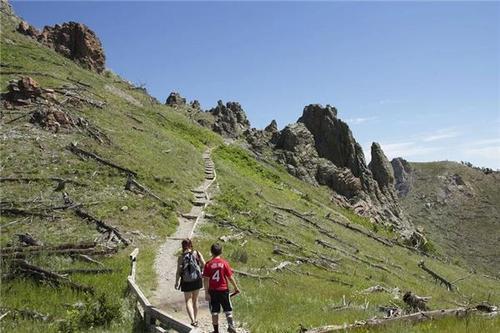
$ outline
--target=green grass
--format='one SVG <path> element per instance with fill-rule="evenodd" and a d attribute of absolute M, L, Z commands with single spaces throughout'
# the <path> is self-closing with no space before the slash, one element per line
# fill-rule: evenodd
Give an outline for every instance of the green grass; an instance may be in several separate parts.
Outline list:
<path fill-rule="evenodd" d="M 242 241 L 224 242 L 224 254 L 236 268 L 262 275 L 270 274 L 275 280 L 260 280 L 244 277 L 238 277 L 244 293 L 235 300 L 235 316 L 248 324 L 252 332 L 285 332 L 296 331 L 300 325 L 307 327 L 347 323 L 382 315 L 377 306 L 395 304 L 404 307 L 403 301 L 387 293 L 361 294 L 361 290 L 378 284 L 390 288 L 398 287 L 403 294 L 408 289 L 418 294 L 434 297 L 429 305 L 432 309 L 456 307 L 455 302 L 463 302 L 469 296 L 473 303 L 488 299 L 493 302 L 500 301 L 499 283 L 476 274 L 458 283 L 460 293 L 449 292 L 416 266 L 421 259 L 425 259 L 427 266 L 451 280 L 469 275 L 467 269 L 418 255 L 402 247 L 387 247 L 359 234 L 330 222 L 323 217 L 332 210 L 365 227 L 369 227 L 367 221 L 331 204 L 324 188 L 316 188 L 298 181 L 281 170 L 269 167 L 254 160 L 241 148 L 230 146 L 218 149 L 214 152 L 220 188 L 215 205 L 210 208 L 213 218 L 203 228 L 204 234 L 198 241 L 198 246 L 208 254 L 210 244 L 223 235 L 234 234 L 240 231 L 220 226 L 225 220 L 244 228 L 282 236 L 304 247 L 305 253 L 278 241 L 261 240 L 252 235 L 244 236 L 248 242 L 241 246 Z M 308 264 L 293 266 L 295 271 L 308 272 L 312 276 L 298 275 L 287 271 L 276 273 L 270 270 L 280 262 L 290 259 L 272 253 L 275 245 L 297 255 L 311 255 L 312 251 L 340 260 L 336 271 L 328 272 Z M 315 213 L 313 219 L 328 231 L 338 236 L 343 242 L 330 239 L 293 215 L 271 209 L 261 197 L 277 204 L 304 212 Z M 395 274 L 372 267 L 334 250 L 326 249 L 315 244 L 315 239 L 322 239 L 348 252 L 353 250 L 345 242 L 357 248 L 357 256 L 370 262 L 382 265 Z M 415 326 L 411 332 L 430 332 L 432 327 L 446 327 L 450 332 L 454 330 L 465 332 L 462 320 L 445 320 Z M 354 310 L 334 311 L 333 307 L 339 305 L 344 296 L 355 305 L 369 304 L 366 310 Z M 469 327 L 484 327 L 486 332 L 494 332 L 490 321 L 474 317 L 469 320 Z M 352 287 L 326 281 L 332 278 L 350 283 Z M 392 332 L 405 331 L 404 326 L 391 326 L 388 330 Z M 389 238 L 392 234 L 389 230 L 372 230 Z"/>
<path fill-rule="evenodd" d="M 129 270 L 128 255 L 135 246 L 141 249 L 137 280 L 148 296 L 155 289 L 156 278 L 153 265 L 156 248 L 176 229 L 177 213 L 189 210 L 192 194 L 188 191 L 204 179 L 202 153 L 208 146 L 221 144 L 221 138 L 166 106 L 153 103 L 149 96 L 110 72 L 99 75 L 83 69 L 68 59 L 22 35 L 15 33 L 13 23 L 2 17 L 1 50 L 1 62 L 11 67 L 3 67 L 1 72 L 14 71 L 42 74 L 29 74 L 44 88 L 57 88 L 77 80 L 88 84 L 92 87 L 82 92 L 85 96 L 105 102 L 105 107 L 101 109 L 83 104 L 68 111 L 72 116 L 84 118 L 110 138 L 112 144 L 101 144 L 81 131 L 68 131 L 54 134 L 29 123 L 28 118 L 6 123 L 18 115 L 5 114 L 0 144 L 2 177 L 59 177 L 77 181 L 87 186 L 67 185 L 65 190 L 75 202 L 85 203 L 85 210 L 119 229 L 133 244 L 111 258 L 95 258 L 104 262 L 106 266 L 118 269 L 115 273 L 99 275 L 71 275 L 74 281 L 92 286 L 96 289 L 96 297 L 77 293 L 68 288 L 36 283 L 30 279 L 3 281 L 0 288 L 1 294 L 0 307 L 27 308 L 52 316 L 58 320 L 67 320 L 75 315 L 65 305 L 80 301 L 92 303 L 102 292 L 121 308 L 121 315 L 105 328 L 95 327 L 93 331 L 132 331 L 135 325 L 133 307 L 130 300 L 125 297 L 126 280 Z M 14 245 L 17 241 L 15 234 L 29 232 L 45 244 L 53 245 L 71 242 L 91 241 L 99 235 L 94 225 L 86 223 L 69 210 L 54 213 L 55 219 L 12 217 L 3 215 L 0 219 L 0 246 Z M 56 183 L 48 180 L 27 183 L 17 182 L 2 182 L 1 200 L 12 202 L 25 209 L 63 205 L 62 194 L 54 191 Z M 133 170 L 138 174 L 137 181 L 149 188 L 161 198 L 174 204 L 165 206 L 150 196 L 125 191 L 126 174 L 90 159 L 80 159 L 66 148 L 72 142 L 117 164 Z M 18 332 L 57 331 L 58 323 L 43 323 L 20 319 L 13 320 L 9 316 L 0 322 L 0 330 L 10 331 L 14 326 Z M 28 261 L 49 269 L 59 269 L 91 266 L 63 257 L 27 257 Z M 20 74 L 0 74 L 0 90 L 5 92 L 9 80 L 21 78 Z M 111 86 L 138 101 L 143 106 L 135 106 L 107 88 Z M 2 274 L 9 271 L 5 261 L 2 265 Z"/>
<path fill-rule="evenodd" d="M 107 103 L 103 109 L 82 105 L 71 110 L 73 116 L 83 117 L 96 126 L 111 139 L 111 144 L 100 144 L 83 132 L 50 133 L 21 119 L 2 126 L 1 155 L 1 176 L 61 177 L 77 181 L 87 186 L 67 185 L 66 191 L 77 202 L 85 203 L 85 210 L 116 227 L 134 243 L 111 258 L 97 258 L 116 271 L 110 274 L 70 276 L 74 281 L 95 287 L 95 297 L 75 292 L 68 288 L 37 283 L 29 279 L 2 281 L 0 307 L 27 308 L 52 316 L 55 320 L 42 322 L 6 317 L 0 323 L 1 331 L 32 332 L 36 331 L 57 332 L 62 322 L 74 324 L 86 316 L 70 307 L 74 303 L 96 304 L 100 295 L 105 294 L 111 308 L 120 307 L 119 316 L 106 325 L 79 327 L 84 332 L 129 332 L 142 330 L 133 311 L 132 300 L 126 296 L 126 279 L 129 269 L 128 255 L 135 246 L 140 248 L 137 281 L 147 296 L 155 290 L 156 278 L 153 263 L 158 245 L 175 230 L 177 213 L 188 211 L 192 197 L 189 189 L 198 186 L 204 176 L 201 154 L 206 148 L 220 146 L 214 152 L 220 190 L 210 211 L 213 216 L 209 223 L 202 226 L 203 233 L 196 246 L 208 256 L 209 245 L 221 236 L 239 232 L 220 225 L 229 222 L 240 228 L 283 237 L 273 240 L 246 235 L 247 242 L 237 241 L 224 243 L 224 254 L 236 268 L 264 276 L 280 262 L 291 259 L 272 253 L 275 245 L 298 256 L 322 256 L 339 259 L 335 271 L 326 271 L 306 263 L 292 266 L 293 270 L 311 275 L 298 274 L 288 271 L 270 273 L 272 281 L 240 277 L 243 293 L 235 299 L 235 313 L 238 320 L 246 322 L 252 332 L 294 332 L 301 325 L 308 327 L 352 322 L 379 315 L 378 306 L 394 303 L 403 307 L 402 301 L 388 294 L 361 294 L 360 290 L 379 284 L 389 288 L 399 287 L 401 291 L 411 290 L 420 295 L 433 296 L 430 306 L 435 309 L 452 307 L 466 298 L 473 302 L 489 299 L 497 304 L 500 300 L 498 281 L 485 278 L 479 272 L 458 283 L 460 293 L 446 291 L 416 266 L 423 257 L 398 246 L 389 248 L 325 219 L 326 214 L 341 215 L 350 221 L 388 238 L 396 237 L 390 230 L 373 227 L 369 221 L 331 203 L 331 193 L 327 188 L 311 186 L 289 175 L 281 166 L 257 160 L 243 148 L 233 145 L 225 146 L 220 137 L 194 123 L 187 108 L 174 109 L 154 103 L 149 96 L 110 72 L 100 75 L 84 70 L 69 60 L 25 37 L 13 32 L 13 25 L 7 20 L 2 20 L 1 63 L 21 67 L 24 72 L 42 72 L 50 75 L 31 75 L 45 88 L 56 88 L 72 82 L 68 78 L 92 85 L 84 94 Z M 82 221 L 71 211 L 59 211 L 53 220 L 38 218 L 0 217 L 0 247 L 16 244 L 16 233 L 30 232 L 46 244 L 89 241 L 99 235 L 94 226 Z M 14 202 L 25 208 L 62 205 L 62 196 L 51 180 L 27 183 L 11 182 L 2 184 L 1 200 Z M 479 331 L 492 332 L 498 321 L 474 317 L 469 320 L 448 319 L 409 327 L 397 325 L 385 328 L 391 332 L 428 332 L 432 331 L 455 332 Z M 135 194 L 124 189 L 126 174 L 91 160 L 78 158 L 66 148 L 71 142 L 138 173 L 138 180 L 171 205 L 164 206 L 151 196 Z M 469 274 L 467 264 L 456 265 L 425 257 L 426 265 L 453 281 Z M 26 258 L 30 262 L 54 270 L 91 266 L 65 257 L 41 256 Z M 293 215 L 270 207 L 265 200 L 311 215 L 311 219 L 336 239 Z M 369 304 L 366 309 L 333 311 L 344 296 L 355 305 Z M 20 78 L 16 73 L 0 76 L 0 89 L 5 92 L 8 80 Z M 142 106 L 135 105 L 109 90 L 109 85 L 138 101 Z M 324 248 L 315 243 L 317 239 L 329 242 L 340 250 Z M 352 255 L 387 268 L 388 272 L 354 259 Z M 2 274 L 10 272 L 7 263 L 2 262 Z M 439 253 L 441 249 L 440 239 L 432 239 Z M 283 240 L 288 240 L 303 247 L 300 251 Z M 343 281 L 353 286 L 340 284 L 330 279 Z M 8 122 L 14 116 L 6 115 L 3 121 Z"/>

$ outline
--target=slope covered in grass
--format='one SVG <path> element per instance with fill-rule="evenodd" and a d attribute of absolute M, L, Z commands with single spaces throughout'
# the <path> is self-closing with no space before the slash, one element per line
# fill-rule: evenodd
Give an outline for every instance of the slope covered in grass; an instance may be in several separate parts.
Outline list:
<path fill-rule="evenodd" d="M 243 293 L 236 302 L 237 317 L 248 323 L 253 332 L 289 332 L 298 330 L 299 326 L 312 327 L 330 324 L 341 324 L 383 315 L 379 310 L 379 306 L 405 306 L 401 299 L 403 292 L 410 290 L 419 295 L 433 296 L 429 306 L 434 309 L 454 307 L 467 300 L 473 303 L 488 299 L 493 302 L 498 302 L 500 298 L 498 281 L 486 278 L 479 273 L 470 276 L 467 268 L 446 263 L 441 260 L 419 255 L 409 249 L 395 245 L 390 247 L 331 221 L 332 220 L 348 222 L 351 215 L 330 204 L 328 190 L 311 186 L 293 178 L 283 171 L 257 162 L 241 148 L 230 146 L 215 150 L 215 162 L 218 170 L 220 190 L 210 223 L 204 226 L 205 236 L 202 240 L 202 245 L 206 250 L 214 238 L 243 232 L 246 238 L 225 243 L 225 254 L 237 269 L 273 279 L 258 279 L 251 277 L 240 277 Z M 468 276 L 465 280 L 457 282 L 458 292 L 449 292 L 418 267 L 418 262 L 423 259 L 426 265 L 451 281 Z M 448 320 L 444 324 L 432 323 L 412 328 L 412 332 L 428 332 L 441 327 L 443 331 L 466 332 L 469 322 Z M 307 263 L 297 257 L 312 259 L 328 258 L 337 262 L 333 267 L 327 269 Z M 487 332 L 494 332 L 499 321 L 470 320 Z M 400 292 L 363 293 L 362 290 L 379 284 L 388 289 L 398 288 Z M 303 219 L 280 209 L 275 209 L 273 205 L 296 210 L 318 225 L 320 229 Z M 369 223 L 358 217 L 350 220 L 365 230 Z M 286 260 L 292 263 L 279 272 L 273 269 Z M 392 234 L 384 230 L 377 230 L 376 235 L 389 239 Z M 276 253 L 276 248 L 296 256 L 295 258 Z M 404 328 L 399 324 L 388 331 L 397 332 Z M 317 240 L 325 242 L 335 248 L 324 248 Z M 342 309 L 344 296 L 350 307 Z"/>
<path fill-rule="evenodd" d="M 57 183 L 48 178 L 55 177 L 78 182 L 67 184 L 64 189 L 74 202 L 83 204 L 83 208 L 92 215 L 114 226 L 136 246 L 141 248 L 141 262 L 138 279 L 147 292 L 156 283 L 152 268 L 156 246 L 176 228 L 176 212 L 189 209 L 191 197 L 189 190 L 204 178 L 201 154 L 206 145 L 217 145 L 221 140 L 212 133 L 193 124 L 178 112 L 156 102 L 150 96 L 111 73 L 99 75 L 83 69 L 71 61 L 30 39 L 15 32 L 13 23 L 2 13 L 0 88 L 5 92 L 9 80 L 30 76 L 44 88 L 58 89 L 64 86 L 78 88 L 81 95 L 105 103 L 102 109 L 83 103 L 65 110 L 73 117 L 81 117 L 97 128 L 109 138 L 110 143 L 101 143 L 80 129 L 64 130 L 54 133 L 29 122 L 29 107 L 13 110 L 2 109 L 1 166 L 1 178 L 32 178 L 32 181 L 3 181 L 1 194 L 2 208 L 13 208 L 27 210 L 47 210 L 53 218 L 37 216 L 2 214 L 1 221 L 0 247 L 18 244 L 16 234 L 29 233 L 46 245 L 94 241 L 100 234 L 92 223 L 85 222 L 70 209 L 50 211 L 50 207 L 64 206 L 62 191 L 55 191 Z M 130 246 L 111 258 L 98 258 L 105 266 L 117 270 L 111 274 L 91 275 L 76 274 L 71 276 L 72 281 L 93 286 L 97 292 L 95 296 L 84 295 L 65 287 L 57 287 L 33 282 L 31 278 L 2 280 L 0 307 L 11 309 L 28 309 L 53 316 L 53 320 L 33 323 L 29 320 L 7 318 L 1 321 L 2 330 L 11 331 L 15 326 L 17 332 L 54 331 L 59 327 L 57 320 L 72 320 L 75 310 L 63 305 L 81 302 L 94 303 L 102 293 L 115 305 L 122 309 L 109 330 L 120 332 L 132 330 L 133 310 L 124 297 Z M 91 159 L 82 159 L 67 148 L 71 143 L 137 173 L 136 180 L 146 186 L 168 204 L 163 204 L 149 195 L 125 190 L 127 174 Z M 68 257 L 38 255 L 25 257 L 29 262 L 51 270 L 75 268 L 95 268 L 93 264 L 75 261 Z M 11 272 L 10 264 L 2 261 L 2 274 Z M 64 96 L 56 95 L 58 101 L 64 101 Z"/>
<path fill-rule="evenodd" d="M 411 189 L 407 196 L 402 198 L 402 204 L 414 223 L 424 226 L 426 233 L 448 258 L 464 265 L 482 269 L 496 276 L 500 269 L 500 251 L 498 250 L 500 221 L 500 173 L 494 172 L 487 174 L 480 170 L 457 163 L 447 162 L 417 163 L 411 163 L 413 169 L 412 176 Z"/>
<path fill-rule="evenodd" d="M 121 243 L 117 255 L 96 258 L 114 272 L 100 275 L 72 274 L 70 280 L 95 288 L 95 295 L 76 292 L 67 287 L 35 282 L 30 278 L 8 277 L 13 271 L 8 260 L 2 260 L 1 308 L 6 309 L 27 309 L 51 316 L 50 320 L 41 321 L 9 315 L 0 322 L 2 331 L 31 332 L 77 331 L 122 332 L 141 331 L 140 324 L 134 321 L 133 303 L 126 296 L 126 277 L 129 268 L 128 255 L 133 247 L 140 247 L 138 282 L 149 296 L 155 284 L 153 262 L 157 247 L 176 227 L 178 213 L 188 210 L 192 196 L 190 189 L 198 185 L 204 176 L 201 154 L 208 146 L 217 147 L 213 154 L 220 189 L 211 208 L 211 218 L 203 227 L 197 245 L 207 256 L 210 244 L 221 236 L 242 233 L 243 239 L 224 243 L 225 255 L 238 270 L 268 278 L 239 277 L 244 293 L 236 299 L 236 316 L 254 332 L 294 332 L 301 326 L 309 327 L 354 321 L 381 315 L 377 306 L 394 304 L 403 307 L 400 293 L 361 293 L 363 289 L 376 285 L 433 297 L 430 308 L 446 308 L 468 301 L 472 303 L 488 299 L 497 304 L 500 299 L 498 281 L 486 278 L 479 272 L 470 276 L 466 265 L 459 266 L 421 255 L 398 245 L 389 246 L 339 224 L 351 223 L 376 237 L 390 240 L 396 236 L 389 230 L 373 227 L 369 221 L 331 203 L 328 188 L 311 186 L 292 177 L 281 167 L 259 161 L 244 149 L 235 145 L 224 146 L 222 138 L 191 122 L 182 108 L 173 109 L 157 103 L 144 92 L 109 72 L 99 75 L 85 70 L 51 50 L 14 31 L 14 22 L 2 14 L 0 88 L 5 91 L 10 80 L 29 75 L 44 88 L 74 87 L 83 96 L 105 103 L 103 109 L 83 103 L 65 109 L 71 116 L 84 118 L 108 137 L 110 142 L 101 143 L 82 129 L 62 130 L 54 134 L 30 122 L 29 108 L 2 111 L 1 178 L 37 178 L 31 181 L 2 181 L 1 207 L 50 211 L 49 216 L 15 216 L 1 214 L 0 248 L 17 244 L 17 233 L 29 233 L 47 245 L 93 241 L 101 235 L 92 224 L 84 221 L 71 209 L 52 210 L 65 203 L 51 176 L 74 181 L 66 185 L 64 191 L 88 212 L 116 227 L 133 244 L 125 249 Z M 127 174 L 93 160 L 78 157 L 67 148 L 72 143 L 137 173 L 136 180 L 153 191 L 166 205 L 149 195 L 125 190 Z M 413 332 L 428 332 L 435 328 L 465 333 L 467 325 L 492 333 L 498 321 L 473 318 L 469 321 L 451 320 L 411 327 Z M 67 256 L 29 255 L 24 258 L 31 263 L 55 271 L 73 268 L 93 268 L 92 264 L 75 260 Z M 416 266 L 422 258 L 429 267 L 451 280 L 468 277 L 456 283 L 460 292 L 449 292 Z M 285 261 L 291 262 L 282 271 L 273 269 Z M 343 298 L 352 308 L 339 308 Z M 395 332 L 409 328 L 396 326 L 389 329 Z"/>

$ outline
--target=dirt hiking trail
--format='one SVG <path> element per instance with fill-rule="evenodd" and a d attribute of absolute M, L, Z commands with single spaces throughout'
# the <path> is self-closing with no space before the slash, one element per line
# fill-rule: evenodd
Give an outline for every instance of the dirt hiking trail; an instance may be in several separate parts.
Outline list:
<path fill-rule="evenodd" d="M 189 213 L 178 216 L 179 224 L 175 233 L 171 235 L 159 249 L 155 261 L 155 268 L 158 280 L 157 287 L 151 299 L 151 303 L 170 314 L 174 318 L 189 325 L 190 320 L 185 307 L 184 296 L 182 292 L 174 289 L 177 264 L 177 257 L 179 253 L 181 240 L 185 238 L 192 238 L 197 226 L 204 222 L 204 210 L 210 202 L 209 189 L 216 180 L 216 175 L 214 163 L 211 159 L 211 151 L 208 150 L 203 153 L 203 157 L 205 165 L 205 178 L 202 184 L 198 187 L 191 190 L 194 196 L 193 205 Z M 204 289 L 200 290 L 198 305 L 198 309 L 199 332 L 212 332 L 211 316 L 209 311 L 208 304 L 205 300 L 204 293 Z M 224 314 L 222 312 L 219 316 L 220 331 L 223 332 L 227 331 L 227 325 Z M 205 260 L 209 260 L 208 253 L 204 251 Z M 245 333 L 246 330 L 238 328 L 238 332 Z"/>

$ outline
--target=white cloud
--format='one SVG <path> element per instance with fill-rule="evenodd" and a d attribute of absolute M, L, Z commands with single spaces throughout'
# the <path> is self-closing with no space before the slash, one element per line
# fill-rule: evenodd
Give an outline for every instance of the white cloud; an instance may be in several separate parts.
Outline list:
<path fill-rule="evenodd" d="M 459 136 L 459 132 L 453 129 L 447 128 L 443 129 L 441 129 L 429 134 L 423 135 L 422 140 L 422 141 L 427 142 L 431 142 L 445 139 L 452 138 Z"/>
<path fill-rule="evenodd" d="M 407 158 L 416 157 L 429 154 L 443 149 L 443 147 L 431 146 L 427 146 L 423 144 L 419 144 L 418 142 L 401 142 L 399 143 L 381 143 L 381 146 L 386 155 L 389 159 L 397 157 L 402 157 Z"/>
<path fill-rule="evenodd" d="M 359 124 L 372 120 L 376 119 L 376 117 L 359 117 L 355 118 L 352 118 L 346 119 L 346 122 L 350 124 L 355 125 Z"/>

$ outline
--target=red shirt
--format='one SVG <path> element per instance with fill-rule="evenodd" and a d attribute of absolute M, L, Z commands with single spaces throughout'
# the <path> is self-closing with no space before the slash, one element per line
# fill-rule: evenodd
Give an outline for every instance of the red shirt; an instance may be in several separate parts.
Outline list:
<path fill-rule="evenodd" d="M 228 290 L 228 278 L 232 276 L 233 272 L 228 262 L 222 258 L 218 257 L 210 260 L 205 264 L 203 272 L 203 276 L 209 278 L 209 290 L 222 291 Z"/>

